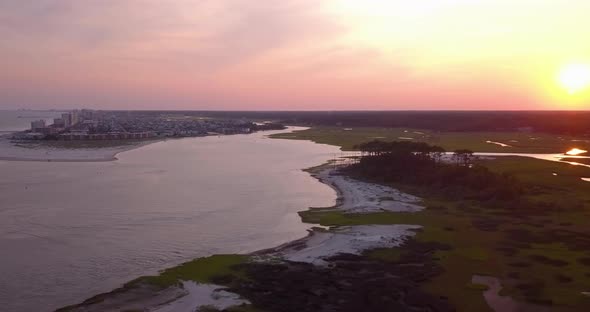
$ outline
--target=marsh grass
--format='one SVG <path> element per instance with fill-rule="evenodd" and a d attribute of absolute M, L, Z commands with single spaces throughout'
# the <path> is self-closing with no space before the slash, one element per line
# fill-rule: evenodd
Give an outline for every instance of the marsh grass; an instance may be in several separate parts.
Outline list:
<path fill-rule="evenodd" d="M 154 276 L 144 276 L 128 283 L 125 287 L 130 287 L 140 283 L 146 283 L 163 288 L 179 284 L 182 281 L 194 281 L 200 283 L 213 283 L 215 278 L 218 278 L 230 276 L 234 278 L 245 278 L 245 274 L 235 267 L 249 261 L 249 256 L 230 254 L 228 255 L 215 255 L 204 258 L 199 258 L 165 270 L 158 275 Z"/>
<path fill-rule="evenodd" d="M 333 127 L 314 127 L 309 129 L 288 133 L 271 135 L 275 138 L 309 140 L 319 143 L 339 146 L 345 151 L 355 150 L 353 146 L 377 139 L 385 141 L 399 141 L 403 138 L 410 138 L 416 142 L 424 142 L 442 147 L 450 151 L 461 149 L 467 149 L 478 152 L 542 153 L 563 153 L 574 147 L 590 150 L 590 143 L 586 142 L 587 138 L 539 133 L 511 132 L 437 132 L 419 129 L 401 128 L 379 128 L 361 127 L 355 128 Z M 508 144 L 512 147 L 502 147 L 495 144 L 485 143 L 489 141 L 499 142 Z"/>
<path fill-rule="evenodd" d="M 304 222 L 317 223 L 326 226 L 341 226 L 375 224 L 416 224 L 424 227 L 416 233 L 415 239 L 424 242 L 440 242 L 451 246 L 451 250 L 438 250 L 433 257 L 444 268 L 444 272 L 423 286 L 429 292 L 449 298 L 459 311 L 491 311 L 481 295 L 485 288 L 471 283 L 472 275 L 486 275 L 500 278 L 503 285 L 502 294 L 511 296 L 517 300 L 541 304 L 551 304 L 554 311 L 590 310 L 590 299 L 580 293 L 590 290 L 590 249 L 585 248 L 590 241 L 590 229 L 586 226 L 590 216 L 590 184 L 579 179 L 590 175 L 590 168 L 521 157 L 500 157 L 493 160 L 482 161 L 483 165 L 496 172 L 507 172 L 514 175 L 529 188 L 537 188 L 536 192 L 527 192 L 528 199 L 550 203 L 543 211 L 520 211 L 519 207 L 489 207 L 475 201 L 464 201 L 448 200 L 417 186 L 391 185 L 401 190 L 424 198 L 423 204 L 428 209 L 413 213 L 396 213 L 386 212 L 367 214 L 348 214 L 332 209 L 313 209 L 299 213 Z M 366 255 L 370 258 L 393 262 L 398 261 L 403 254 L 403 248 L 370 250 Z M 486 222 L 495 225 L 486 228 Z"/>

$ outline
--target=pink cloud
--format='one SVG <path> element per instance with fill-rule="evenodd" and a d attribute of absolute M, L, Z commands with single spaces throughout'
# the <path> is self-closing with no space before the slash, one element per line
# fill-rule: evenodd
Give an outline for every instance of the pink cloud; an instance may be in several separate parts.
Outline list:
<path fill-rule="evenodd" d="M 426 25 L 415 31 L 421 36 L 412 36 L 414 30 L 393 28 L 391 37 L 383 36 L 383 42 L 364 42 L 352 38 L 359 26 L 329 12 L 324 8 L 338 0 L 291 0 L 269 1 L 233 0 L 60 0 L 7 0 L 0 3 L 0 108 L 33 107 L 49 108 L 56 107 L 203 109 L 519 109 L 546 107 L 548 100 L 541 98 L 521 68 L 532 70 L 524 52 L 513 56 L 503 49 L 487 49 L 486 55 L 459 55 L 462 46 L 440 47 L 446 40 L 431 39 Z M 522 59 L 522 68 L 502 66 L 495 57 Z M 481 43 L 469 41 L 464 48 L 478 50 Z M 440 45 L 430 47 L 430 39 Z M 474 33 L 464 38 L 478 38 Z M 437 55 L 434 50 L 451 55 Z M 469 22 L 478 20 L 472 15 Z M 464 37 L 450 37 L 454 41 Z"/>

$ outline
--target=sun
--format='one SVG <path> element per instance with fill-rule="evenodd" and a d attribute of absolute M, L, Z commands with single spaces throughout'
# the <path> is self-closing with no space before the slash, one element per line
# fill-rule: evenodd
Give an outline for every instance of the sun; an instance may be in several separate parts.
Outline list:
<path fill-rule="evenodd" d="M 577 93 L 585 89 L 590 86 L 590 66 L 585 64 L 569 64 L 561 69 L 558 79 L 561 85 L 571 94 Z"/>

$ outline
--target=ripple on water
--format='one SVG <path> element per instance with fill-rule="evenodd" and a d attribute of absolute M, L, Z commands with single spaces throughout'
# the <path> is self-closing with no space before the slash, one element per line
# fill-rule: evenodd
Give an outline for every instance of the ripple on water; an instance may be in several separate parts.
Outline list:
<path fill-rule="evenodd" d="M 11 162 L 9 166 L 2 166 L 2 190 L 0 196 L 0 311 L 8 312 L 47 311 L 83 300 L 98 293 L 109 291 L 132 279 L 202 256 L 218 253 L 249 252 L 278 245 L 305 236 L 310 225 L 302 223 L 297 212 L 312 206 L 332 206 L 336 195 L 330 187 L 322 184 L 301 169 L 321 164 L 340 152 L 337 147 L 302 141 L 264 139 L 269 132 L 246 135 L 194 138 L 164 141 L 120 154 L 116 162 Z"/>

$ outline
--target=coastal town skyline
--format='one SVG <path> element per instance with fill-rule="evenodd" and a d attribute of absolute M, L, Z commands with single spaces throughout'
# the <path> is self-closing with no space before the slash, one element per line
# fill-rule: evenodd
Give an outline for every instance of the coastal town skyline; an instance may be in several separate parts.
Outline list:
<path fill-rule="evenodd" d="M 286 128 L 282 125 L 268 121 L 264 122 L 254 122 L 243 119 L 213 118 L 194 116 L 188 116 L 172 112 L 156 111 L 100 111 L 85 109 L 75 109 L 70 111 L 63 112 L 52 120 L 43 118 L 34 118 L 30 123 L 30 128 L 23 131 L 14 132 L 10 136 L 13 140 L 27 142 L 39 140 L 59 141 L 131 140 L 178 137 L 197 137 L 211 135 L 234 134 L 246 134 L 262 130 L 281 130 Z M 27 116 L 18 116 L 24 118 Z"/>
<path fill-rule="evenodd" d="M 0 109 L 72 109 L 82 106 L 94 109 L 262 110 L 550 110 L 584 110 L 590 108 L 590 44 L 587 40 L 590 30 L 585 14 L 590 8 L 590 2 L 579 0 L 565 2 L 524 0 L 517 3 L 505 0 L 432 0 L 416 2 L 375 0 L 363 1 L 346 0 L 253 2 L 244 0 L 201 1 L 181 0 L 165 1 L 39 1 L 29 2 L 10 0 L 0 3 L 0 67 Z"/>

